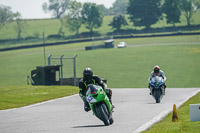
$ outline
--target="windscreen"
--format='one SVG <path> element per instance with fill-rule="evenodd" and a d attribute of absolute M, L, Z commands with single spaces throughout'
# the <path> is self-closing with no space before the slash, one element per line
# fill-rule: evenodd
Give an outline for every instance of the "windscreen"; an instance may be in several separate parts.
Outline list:
<path fill-rule="evenodd" d="M 152 81 L 157 82 L 163 82 L 163 81 L 162 77 L 156 76 L 157 77 L 153 77 L 152 80 Z"/>
<path fill-rule="evenodd" d="M 98 86 L 92 84 L 88 85 L 89 91 L 88 89 L 89 93 L 94 94 L 98 91 L 99 87 L 100 86 Z"/>

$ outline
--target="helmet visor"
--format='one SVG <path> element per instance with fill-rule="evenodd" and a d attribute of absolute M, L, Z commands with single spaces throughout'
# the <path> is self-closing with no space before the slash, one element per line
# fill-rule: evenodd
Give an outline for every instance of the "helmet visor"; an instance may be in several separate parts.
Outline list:
<path fill-rule="evenodd" d="M 84 77 L 86 81 L 91 81 L 92 79 L 92 75 L 90 74 L 84 74 Z"/>
<path fill-rule="evenodd" d="M 154 73 L 157 74 L 159 73 L 159 69 L 154 69 Z"/>

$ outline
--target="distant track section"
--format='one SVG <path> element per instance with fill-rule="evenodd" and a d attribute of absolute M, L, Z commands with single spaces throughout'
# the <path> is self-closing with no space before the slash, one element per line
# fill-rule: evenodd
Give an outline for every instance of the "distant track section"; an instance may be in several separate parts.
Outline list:
<path fill-rule="evenodd" d="M 4 48 L 0 49 L 0 51 L 7 51 L 14 50 L 23 49 L 34 48 L 38 47 L 51 46 L 59 45 L 70 44 L 74 43 L 89 42 L 93 41 L 92 38 L 91 39 L 87 39 L 75 40 L 66 41 L 58 42 L 51 43 L 39 44 L 27 45 L 12 47 L 8 48 Z M 190 35 L 200 35 L 200 32 L 195 32 L 197 33 L 178 33 L 164 34 L 148 35 L 134 35 L 134 34 L 122 36 L 113 36 L 113 39 L 121 39 L 136 38 L 141 38 L 156 37 L 160 37 L 175 36 Z M 102 40 L 102 38 L 101 37 L 97 38 L 99 37 L 95 38 L 95 41 Z"/>

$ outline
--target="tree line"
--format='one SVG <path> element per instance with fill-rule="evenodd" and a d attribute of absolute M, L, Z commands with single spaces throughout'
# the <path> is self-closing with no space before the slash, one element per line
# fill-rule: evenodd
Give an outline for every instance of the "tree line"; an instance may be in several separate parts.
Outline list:
<path fill-rule="evenodd" d="M 74 0 L 50 0 L 47 2 L 43 3 L 42 7 L 45 13 L 51 13 L 54 18 L 60 19 L 61 26 L 58 33 L 64 36 L 64 32 L 63 28 L 66 27 L 72 32 L 75 32 L 78 37 L 79 33 L 79 30 L 82 25 L 92 33 L 95 28 L 100 28 L 103 22 L 103 17 L 106 15 L 115 15 L 109 25 L 116 31 L 120 31 L 122 26 L 128 25 L 125 15 L 126 13 L 129 17 L 127 18 L 132 22 L 134 26 L 139 27 L 143 26 L 147 29 L 150 29 L 152 25 L 156 23 L 164 18 L 166 18 L 168 24 L 172 24 L 174 27 L 178 23 L 180 23 L 180 18 L 182 13 L 186 19 L 188 27 L 191 25 L 191 19 L 193 15 L 200 7 L 200 0 L 116 0 L 112 7 L 108 9 L 103 5 L 98 5 L 94 3 L 87 2 L 83 4 Z M 0 29 L 5 26 L 9 22 L 15 20 L 16 24 L 15 29 L 19 39 L 22 32 L 26 25 L 25 22 L 21 18 L 21 14 L 17 12 L 18 13 L 13 13 L 10 7 L 2 5 L 0 5 Z"/>
<path fill-rule="evenodd" d="M 88 30 L 93 33 L 93 29 L 101 27 L 102 23 L 103 16 L 108 14 L 114 15 L 113 19 L 109 25 L 110 26 L 117 31 L 120 31 L 122 25 L 123 26 L 128 25 L 127 21 L 125 17 L 125 13 L 129 15 L 129 19 L 133 24 L 135 26 L 145 26 L 146 29 L 150 29 L 152 25 L 156 23 L 165 17 L 168 24 L 173 24 L 173 26 L 180 22 L 180 18 L 182 14 L 183 14 L 187 21 L 187 25 L 190 26 L 191 24 L 191 19 L 195 11 L 197 11 L 200 7 L 200 0 L 116 0 L 111 9 L 107 9 L 102 5 L 97 5 L 93 3 L 84 3 L 83 5 L 79 2 L 67 0 L 61 0 L 61 2 L 56 1 L 52 2 L 54 0 L 49 0 L 49 4 L 45 3 L 43 4 L 43 8 L 45 11 L 54 12 L 55 18 L 60 18 L 64 14 L 63 7 L 61 10 L 62 3 L 68 3 L 68 5 L 66 4 L 67 15 L 62 18 L 62 25 L 66 21 L 67 26 L 72 32 L 76 31 L 77 36 L 79 33 L 79 29 L 83 23 Z M 58 13 L 59 9 L 61 9 L 60 12 L 61 14 Z"/>
<path fill-rule="evenodd" d="M 8 23 L 14 20 L 15 23 L 14 28 L 15 33 L 16 31 L 17 37 L 19 40 L 21 37 L 22 31 L 25 29 L 26 25 L 25 21 L 24 21 L 20 18 L 22 18 L 22 15 L 18 12 L 15 13 L 11 11 L 11 7 L 2 5 L 0 5 L 0 30 Z"/>

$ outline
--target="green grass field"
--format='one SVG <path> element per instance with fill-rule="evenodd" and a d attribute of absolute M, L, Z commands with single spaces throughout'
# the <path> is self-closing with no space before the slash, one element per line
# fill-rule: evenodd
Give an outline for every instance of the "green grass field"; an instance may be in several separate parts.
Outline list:
<path fill-rule="evenodd" d="M 172 113 L 171 113 L 165 118 L 160 122 L 159 123 L 154 125 L 151 129 L 148 130 L 143 132 L 144 133 L 178 133 L 199 133 L 200 129 L 200 121 L 192 122 L 190 120 L 190 115 L 189 104 L 199 104 L 200 98 L 200 93 L 199 93 L 190 99 L 185 103 L 180 107 L 182 108 L 177 109 L 177 110 L 179 117 L 179 121 L 177 122 L 172 122 Z"/>
<path fill-rule="evenodd" d="M 168 37 L 146 38 L 131 39 L 119 40 L 115 40 L 116 44 L 120 41 L 126 41 L 129 46 L 138 44 L 138 47 L 130 47 L 122 49 L 102 49 L 90 51 L 81 50 L 75 48 L 83 48 L 88 45 L 93 45 L 88 43 L 61 45 L 56 46 L 46 47 L 46 55 L 51 54 L 54 56 L 60 56 L 63 54 L 67 57 L 71 57 L 75 54 L 78 54 L 77 61 L 77 76 L 80 77 L 82 76 L 82 72 L 85 67 L 90 67 L 93 69 L 94 73 L 108 80 L 108 86 L 114 88 L 128 87 L 132 88 L 139 87 L 147 87 L 147 80 L 150 73 L 154 65 L 160 65 L 161 69 L 165 71 L 167 78 L 167 83 L 168 87 L 200 87 L 200 79 L 198 75 L 200 75 L 200 65 L 199 61 L 200 57 L 200 47 L 199 43 L 195 44 L 190 43 L 199 42 L 200 36 L 179 36 L 177 37 Z M 43 48 L 35 48 L 31 49 L 27 49 L 3 52 L 0 52 L 0 69 L 0 82 L 0 86 L 5 86 L 26 85 L 26 78 L 35 67 L 44 65 L 43 54 Z M 177 45 L 165 45 L 171 43 L 178 43 Z M 149 46 L 152 44 L 157 44 L 157 46 Z M 183 45 L 178 45 L 180 42 Z"/>
<path fill-rule="evenodd" d="M 32 104 L 57 98 L 72 95 L 78 93 L 78 89 L 77 87 L 67 86 L 36 86 L 27 85 L 23 86 L 14 86 L 0 87 L 0 98 L 1 96 L 0 103 L 0 110 L 5 109 L 20 107 L 21 107 Z"/>

